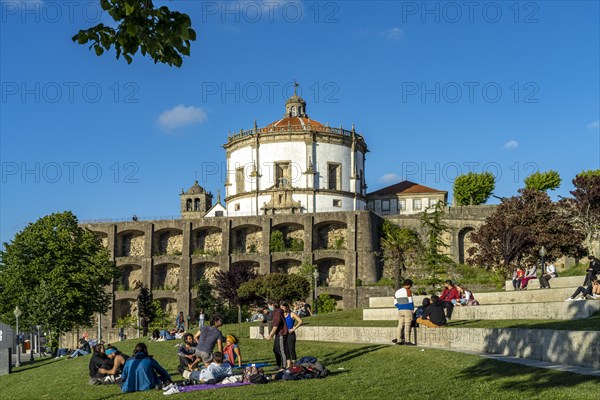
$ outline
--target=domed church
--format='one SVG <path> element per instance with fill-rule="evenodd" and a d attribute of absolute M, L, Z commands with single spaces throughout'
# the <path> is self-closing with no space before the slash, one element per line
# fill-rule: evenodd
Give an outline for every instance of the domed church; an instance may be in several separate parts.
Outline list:
<path fill-rule="evenodd" d="M 226 214 L 231 217 L 282 214 L 289 214 L 366 210 L 365 155 L 368 150 L 363 136 L 352 129 L 335 128 L 311 119 L 307 113 L 306 101 L 295 92 L 285 103 L 285 112 L 282 118 L 263 127 L 258 127 L 256 121 L 252 129 L 229 135 L 225 145 L 227 166 L 226 195 Z"/>

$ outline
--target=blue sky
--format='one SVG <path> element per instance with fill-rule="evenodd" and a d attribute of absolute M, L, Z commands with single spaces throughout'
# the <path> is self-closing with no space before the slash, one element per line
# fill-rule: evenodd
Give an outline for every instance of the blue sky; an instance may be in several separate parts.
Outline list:
<path fill-rule="evenodd" d="M 138 56 L 130 66 L 110 54 L 100 57 L 69 40 L 79 30 L 108 20 L 95 1 L 1 1 L 0 45 L 1 67 L 1 242 L 8 241 L 27 224 L 48 213 L 71 209 L 81 220 L 178 215 L 180 188 L 189 188 L 195 179 L 214 193 L 223 186 L 224 145 L 229 130 L 250 129 L 255 118 L 262 126 L 282 117 L 285 98 L 292 93 L 291 83 L 297 78 L 311 118 L 334 126 L 355 124 L 369 145 L 366 168 L 369 191 L 406 179 L 451 192 L 452 181 L 458 173 L 492 171 L 497 176 L 496 195 L 513 196 L 531 171 L 555 169 L 563 176 L 563 185 L 551 195 L 568 195 L 572 177 L 582 170 L 600 168 L 599 108 L 600 9 L 597 1 L 479 2 L 348 1 L 296 2 L 279 0 L 239 2 L 168 1 L 160 3 L 189 14 L 198 37 L 181 69 L 156 64 Z"/>

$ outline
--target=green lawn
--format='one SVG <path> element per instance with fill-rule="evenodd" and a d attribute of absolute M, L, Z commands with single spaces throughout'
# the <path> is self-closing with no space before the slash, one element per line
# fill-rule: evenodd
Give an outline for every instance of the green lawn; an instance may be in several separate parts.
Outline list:
<path fill-rule="evenodd" d="M 287 400 L 300 399 L 384 399 L 398 398 L 405 399 L 463 398 L 468 399 L 563 399 L 600 398 L 600 379 L 586 376 L 509 364 L 460 353 L 415 347 L 298 342 L 298 355 L 315 355 L 333 372 L 328 378 L 320 380 L 289 382 L 275 382 L 263 385 L 175 395 L 175 398 L 232 399 L 249 398 L 270 399 L 283 397 Z M 74 360 L 50 359 L 17 369 L 10 375 L 0 377 L 0 399 L 110 399 L 122 396 L 117 386 L 88 386 L 87 381 L 89 355 Z M 148 342 L 150 351 L 160 363 L 172 373 L 175 380 L 183 379 L 175 373 L 177 363 L 174 341 L 166 342 Z M 242 339 L 240 345 L 243 357 L 250 361 L 272 361 L 271 341 Z M 127 394 L 127 398 L 164 399 L 161 391 Z M 136 340 L 118 343 L 119 348 L 127 353 L 131 352 Z"/>

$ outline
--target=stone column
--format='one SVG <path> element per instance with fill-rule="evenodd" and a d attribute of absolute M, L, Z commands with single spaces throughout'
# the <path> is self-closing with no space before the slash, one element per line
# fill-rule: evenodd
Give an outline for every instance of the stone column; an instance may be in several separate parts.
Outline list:
<path fill-rule="evenodd" d="M 184 312 L 185 317 L 189 316 L 192 309 L 191 300 L 191 287 L 190 283 L 191 279 L 191 244 L 192 226 L 191 222 L 187 221 L 183 222 L 182 233 L 183 238 L 182 249 L 182 255 L 180 261 L 180 272 L 179 291 L 181 294 L 181 304 L 178 304 L 178 309 Z"/>
<path fill-rule="evenodd" d="M 267 216 L 263 216 L 261 221 L 262 235 L 262 252 L 259 258 L 260 262 L 259 269 L 259 274 L 264 275 L 270 273 L 271 256 L 270 251 L 270 237 L 272 225 L 272 218 Z"/>

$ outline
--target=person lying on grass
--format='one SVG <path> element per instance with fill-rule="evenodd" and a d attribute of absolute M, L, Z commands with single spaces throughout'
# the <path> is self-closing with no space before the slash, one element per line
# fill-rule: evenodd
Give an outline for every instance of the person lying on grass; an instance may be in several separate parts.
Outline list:
<path fill-rule="evenodd" d="M 242 362 L 242 358 L 239 346 L 238 345 L 238 339 L 234 335 L 230 334 L 226 338 L 226 343 L 223 352 L 225 358 L 225 362 L 229 363 L 232 367 L 236 365 L 241 368 Z"/>

